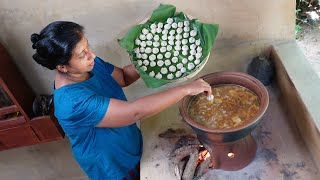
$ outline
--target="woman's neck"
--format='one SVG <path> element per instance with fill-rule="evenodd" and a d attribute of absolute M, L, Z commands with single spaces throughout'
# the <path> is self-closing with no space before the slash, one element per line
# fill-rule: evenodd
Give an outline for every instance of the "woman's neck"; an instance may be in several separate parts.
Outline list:
<path fill-rule="evenodd" d="M 65 85 L 78 83 L 89 79 L 90 78 L 90 74 L 88 72 L 81 74 L 65 73 L 59 72 L 61 71 L 56 70 L 56 78 L 55 76 L 56 85 L 59 87 L 61 87 Z"/>

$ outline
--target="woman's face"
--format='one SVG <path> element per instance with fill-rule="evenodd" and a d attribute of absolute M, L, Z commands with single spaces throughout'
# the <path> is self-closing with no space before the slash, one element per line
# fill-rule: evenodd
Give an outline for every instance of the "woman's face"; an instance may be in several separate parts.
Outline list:
<path fill-rule="evenodd" d="M 82 39 L 78 44 L 77 44 L 74 50 L 71 58 L 68 65 L 66 65 L 67 70 L 69 73 L 80 74 L 88 72 L 92 70 L 94 66 L 94 61 L 95 55 L 91 50 L 87 39 L 84 35 Z"/>

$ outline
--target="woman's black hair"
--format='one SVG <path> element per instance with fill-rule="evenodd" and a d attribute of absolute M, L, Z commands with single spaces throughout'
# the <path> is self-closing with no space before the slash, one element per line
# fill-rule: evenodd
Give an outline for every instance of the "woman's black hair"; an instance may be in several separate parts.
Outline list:
<path fill-rule="evenodd" d="M 73 51 L 76 46 L 81 40 L 83 36 L 83 32 L 84 28 L 80 25 L 73 22 L 63 21 L 57 21 L 51 23 L 46 27 L 38 34 L 35 33 L 31 35 L 31 40 L 33 44 L 31 48 L 36 49 L 36 53 L 33 55 L 33 59 L 39 64 L 51 70 L 55 69 L 57 65 L 67 65 L 72 56 Z"/>

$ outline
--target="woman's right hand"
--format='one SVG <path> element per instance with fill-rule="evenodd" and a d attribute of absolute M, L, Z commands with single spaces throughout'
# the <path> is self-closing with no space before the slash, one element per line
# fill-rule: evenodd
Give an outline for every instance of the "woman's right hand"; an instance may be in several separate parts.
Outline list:
<path fill-rule="evenodd" d="M 203 79 L 200 78 L 196 80 L 183 86 L 187 91 L 187 94 L 190 95 L 196 95 L 204 92 L 207 96 L 211 95 L 212 93 L 211 87 L 208 83 L 203 80 Z"/>

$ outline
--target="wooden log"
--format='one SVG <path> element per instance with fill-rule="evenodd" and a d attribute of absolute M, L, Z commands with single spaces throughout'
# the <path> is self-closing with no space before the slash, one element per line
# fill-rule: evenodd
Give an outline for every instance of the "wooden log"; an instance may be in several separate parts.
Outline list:
<path fill-rule="evenodd" d="M 196 171 L 195 176 L 196 178 L 200 178 L 204 173 L 205 175 L 205 173 L 209 168 L 211 161 L 211 157 L 208 157 L 207 159 L 202 162 L 201 163 L 197 168 Z"/>
<path fill-rule="evenodd" d="M 198 155 L 199 153 L 198 149 L 195 149 L 193 153 L 191 154 L 189 159 L 187 163 L 183 173 L 182 180 L 192 180 L 194 177 L 195 172 L 197 165 Z"/>

